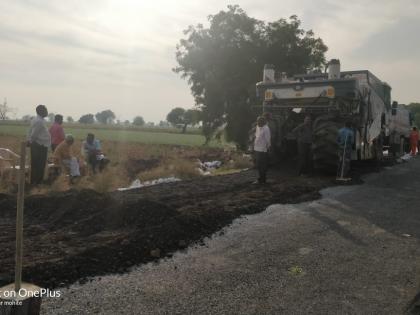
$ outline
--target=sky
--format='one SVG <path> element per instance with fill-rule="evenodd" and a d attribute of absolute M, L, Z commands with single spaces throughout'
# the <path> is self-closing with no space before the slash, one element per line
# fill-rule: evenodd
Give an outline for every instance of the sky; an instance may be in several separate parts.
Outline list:
<path fill-rule="evenodd" d="M 350 1 L 314 0 L 245 0 L 233 2 L 218 0 L 207 1 L 199 0 L 68 0 L 64 1 L 44 0 L 0 0 L 0 103 L 5 97 L 10 106 L 16 109 L 15 116 L 20 117 L 26 114 L 33 114 L 36 104 L 46 104 L 50 112 L 58 113 L 78 119 L 81 115 L 111 109 L 121 121 L 140 115 L 147 121 L 160 122 L 173 107 L 190 108 L 194 106 L 188 83 L 171 70 L 176 66 L 175 46 L 183 36 L 182 31 L 190 25 L 207 22 L 207 16 L 226 9 L 228 4 L 239 4 L 250 16 L 266 21 L 272 21 L 296 14 L 302 21 L 303 29 L 311 29 L 328 45 L 327 59 L 340 58 L 343 70 L 367 69 L 392 86 L 393 99 L 401 103 L 420 102 L 420 18 L 420 0 L 354 0 Z"/>

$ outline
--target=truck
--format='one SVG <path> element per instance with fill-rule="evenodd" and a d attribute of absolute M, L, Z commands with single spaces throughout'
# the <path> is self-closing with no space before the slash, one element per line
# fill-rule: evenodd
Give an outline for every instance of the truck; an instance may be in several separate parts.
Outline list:
<path fill-rule="evenodd" d="M 384 156 L 384 149 L 389 148 L 391 152 L 397 154 L 401 147 L 401 143 L 409 132 L 411 123 L 408 111 L 396 102 L 391 102 L 391 87 L 368 70 L 342 71 L 339 59 L 332 59 L 328 64 L 325 72 L 312 72 L 305 74 L 298 74 L 291 76 L 276 72 L 273 65 L 264 65 L 263 80 L 256 84 L 257 96 L 262 102 L 262 112 L 268 114 L 272 140 L 273 154 L 278 158 L 292 155 L 296 153 L 296 137 L 292 131 L 297 126 L 303 122 L 305 116 L 311 116 L 313 135 L 312 152 L 314 169 L 335 171 L 338 158 L 337 153 L 338 149 L 336 141 L 339 128 L 343 127 L 346 121 L 351 122 L 355 137 L 355 142 L 352 148 L 352 160 L 381 160 Z"/>

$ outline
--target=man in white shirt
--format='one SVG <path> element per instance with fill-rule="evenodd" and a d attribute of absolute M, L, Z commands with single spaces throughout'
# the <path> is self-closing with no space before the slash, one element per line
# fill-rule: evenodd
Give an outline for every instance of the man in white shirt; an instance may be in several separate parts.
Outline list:
<path fill-rule="evenodd" d="M 30 147 L 31 155 L 31 184 L 37 185 L 41 183 L 44 177 L 45 165 L 46 167 L 48 149 L 51 144 L 51 137 L 49 132 L 44 118 L 48 116 L 48 111 L 45 105 L 37 105 L 36 110 L 37 116 L 32 119 L 27 138 L 27 143 Z"/>
<path fill-rule="evenodd" d="M 258 117 L 257 122 L 255 138 L 254 145 L 254 149 L 257 167 L 258 168 L 259 176 L 257 183 L 263 184 L 266 183 L 266 175 L 268 167 L 268 152 L 270 148 L 271 144 L 271 137 L 270 130 L 264 117 Z"/>

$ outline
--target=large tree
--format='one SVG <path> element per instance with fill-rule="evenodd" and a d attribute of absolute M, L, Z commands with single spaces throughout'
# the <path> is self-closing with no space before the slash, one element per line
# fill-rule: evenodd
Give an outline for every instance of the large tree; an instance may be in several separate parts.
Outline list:
<path fill-rule="evenodd" d="M 145 122 L 142 116 L 136 116 L 133 120 L 133 125 L 140 126 L 146 125 L 145 124 Z"/>
<path fill-rule="evenodd" d="M 180 125 L 184 123 L 184 119 L 185 109 L 180 107 L 175 107 L 168 113 L 166 118 L 168 122 L 172 124 L 174 126 Z"/>
<path fill-rule="evenodd" d="M 277 70 L 290 74 L 323 68 L 325 61 L 324 53 L 328 50 L 320 38 L 316 38 L 311 30 L 306 31 L 301 28 L 301 22 L 296 16 L 267 23 L 248 16 L 239 6 L 228 6 L 228 10 L 209 16 L 210 27 L 206 28 L 202 25 L 190 26 L 184 33 L 186 37 L 177 45 L 176 58 L 179 66 L 173 70 L 188 80 L 196 103 L 202 112 L 203 131 L 208 141 L 217 128 L 227 122 L 226 133 L 228 140 L 232 140 L 242 147 L 247 143 L 247 132 L 256 116 L 251 107 L 256 104 L 255 86 L 256 82 L 261 81 L 264 64 L 274 64 Z"/>
<path fill-rule="evenodd" d="M 105 110 L 95 114 L 95 117 L 97 121 L 101 123 L 106 124 L 112 123 L 115 119 L 116 117 L 113 111 L 109 110 Z"/>
<path fill-rule="evenodd" d="M 87 124 L 93 124 L 95 120 L 93 114 L 86 114 L 82 116 L 81 116 L 79 120 L 80 123 Z"/>
<path fill-rule="evenodd" d="M 184 116 L 184 120 L 183 133 L 185 133 L 188 125 L 192 125 L 193 126 L 198 124 L 201 120 L 201 111 L 196 109 L 189 109 L 185 111 Z"/>
<path fill-rule="evenodd" d="M 184 110 L 186 109 L 179 107 L 175 107 L 177 108 L 173 108 L 168 114 L 167 117 L 167 121 L 173 125 L 173 126 L 178 127 L 182 126 L 182 132 L 185 133 L 188 125 L 194 125 L 198 124 L 201 120 L 201 111 L 200 111 L 196 109 L 192 109 Z"/>

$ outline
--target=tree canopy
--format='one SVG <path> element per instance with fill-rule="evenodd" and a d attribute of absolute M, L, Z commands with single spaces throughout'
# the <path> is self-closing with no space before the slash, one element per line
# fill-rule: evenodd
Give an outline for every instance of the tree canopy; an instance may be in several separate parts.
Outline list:
<path fill-rule="evenodd" d="M 325 64 L 325 58 L 324 54 L 328 49 L 320 38 L 316 38 L 312 30 L 305 31 L 301 27 L 301 22 L 296 16 L 267 23 L 249 16 L 238 6 L 228 6 L 227 11 L 221 11 L 215 15 L 209 16 L 209 27 L 205 28 L 202 24 L 191 26 L 184 32 L 185 38 L 180 40 L 176 50 L 176 58 L 179 65 L 173 70 L 180 74 L 183 78 L 187 79 L 196 103 L 202 111 L 203 131 L 208 141 L 217 128 L 227 123 L 226 132 L 228 140 L 232 140 L 241 146 L 245 146 L 247 139 L 247 131 L 255 118 L 255 114 L 252 109 L 252 105 L 256 105 L 255 84 L 261 80 L 264 64 L 274 64 L 277 70 L 290 74 L 301 73 L 310 70 L 321 69 Z"/>
<path fill-rule="evenodd" d="M 109 110 L 106 110 L 99 112 L 96 114 L 95 115 L 96 120 L 101 123 L 105 124 L 112 123 L 115 119 L 116 117 L 113 111 Z"/>
<path fill-rule="evenodd" d="M 93 114 L 86 114 L 82 116 L 81 116 L 79 120 L 80 123 L 87 124 L 93 124 L 95 120 Z"/>
<path fill-rule="evenodd" d="M 172 124 L 174 126 L 181 124 L 183 124 L 184 120 L 185 109 L 180 107 L 175 107 L 168 113 L 166 118 L 168 122 Z"/>
<path fill-rule="evenodd" d="M 177 108 L 173 108 L 168 114 L 167 117 L 167 121 L 173 125 L 173 126 L 178 127 L 182 124 L 182 132 L 185 133 L 188 125 L 195 125 L 199 123 L 201 119 L 201 111 L 200 111 L 196 109 L 192 109 L 184 110 L 186 109 L 179 107 L 175 107 Z"/>
<path fill-rule="evenodd" d="M 133 120 L 133 125 L 139 126 L 143 126 L 145 123 L 145 122 L 142 116 L 136 116 Z"/>

